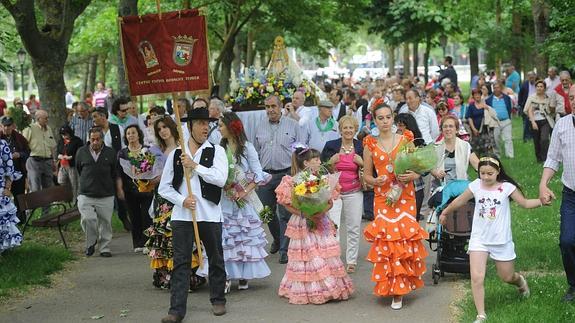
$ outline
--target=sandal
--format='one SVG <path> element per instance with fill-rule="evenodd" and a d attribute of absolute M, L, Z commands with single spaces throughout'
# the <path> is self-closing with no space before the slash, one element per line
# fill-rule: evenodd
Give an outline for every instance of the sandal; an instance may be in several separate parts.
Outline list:
<path fill-rule="evenodd" d="M 528 298 L 530 295 L 530 290 L 528 286 L 527 280 L 525 279 L 523 275 L 520 275 L 520 285 L 517 289 L 521 297 L 526 298 Z"/>
<path fill-rule="evenodd" d="M 226 280 L 225 285 L 224 293 L 227 294 L 230 292 L 231 288 L 231 280 Z"/>
<path fill-rule="evenodd" d="M 487 319 L 485 314 L 479 314 L 478 316 L 477 314 L 475 321 L 472 323 L 482 323 L 486 321 Z"/>
<path fill-rule="evenodd" d="M 348 264 L 346 270 L 347 273 L 350 274 L 354 273 L 356 270 L 356 265 L 354 264 Z"/>

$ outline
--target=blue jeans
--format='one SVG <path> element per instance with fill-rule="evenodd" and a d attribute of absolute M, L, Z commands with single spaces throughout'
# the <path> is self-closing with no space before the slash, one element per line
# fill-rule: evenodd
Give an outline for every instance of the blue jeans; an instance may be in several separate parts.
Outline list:
<path fill-rule="evenodd" d="M 560 211 L 561 216 L 560 233 L 560 246 L 564 268 L 568 284 L 573 288 L 575 288 L 575 191 L 572 190 L 564 186 L 562 194 L 562 201 Z"/>

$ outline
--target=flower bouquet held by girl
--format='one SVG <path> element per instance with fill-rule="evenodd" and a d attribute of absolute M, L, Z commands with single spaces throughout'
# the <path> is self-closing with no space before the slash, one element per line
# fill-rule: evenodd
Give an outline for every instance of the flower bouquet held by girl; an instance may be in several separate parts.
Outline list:
<path fill-rule="evenodd" d="M 130 151 L 128 154 L 128 159 L 119 158 L 120 164 L 125 174 L 131 178 L 138 188 L 138 192 L 151 192 L 154 188 L 154 184 L 149 180 L 153 179 L 162 174 L 162 168 L 160 163 L 156 163 L 156 154 L 149 150 L 149 149 L 145 147 L 138 153 Z"/>
<path fill-rule="evenodd" d="M 406 173 L 408 170 L 420 174 L 428 172 L 435 167 L 437 161 L 437 157 L 434 146 L 430 145 L 423 147 L 415 147 L 413 142 L 404 142 L 399 148 L 399 150 L 393 164 L 393 172 L 397 175 Z M 386 205 L 393 206 L 398 201 L 405 186 L 400 182 L 396 181 L 391 184 L 390 190 L 386 194 Z"/>
<path fill-rule="evenodd" d="M 278 203 L 283 205 L 292 215 L 288 223 L 285 234 L 290 240 L 288 251 L 288 261 L 285 274 L 280 283 L 279 296 L 287 298 L 291 304 L 322 304 L 332 300 L 347 300 L 354 291 L 352 282 L 345 270 L 343 263 L 340 258 L 341 254 L 339 243 L 335 236 L 335 227 L 327 215 L 327 211 L 331 208 L 333 199 L 337 199 L 338 191 L 332 183 L 337 183 L 337 176 L 331 178 L 320 171 L 321 164 L 319 151 L 305 147 L 297 147 L 292 156 L 292 173 L 294 177 L 284 176 L 276 189 Z"/>
<path fill-rule="evenodd" d="M 323 166 L 316 170 L 309 168 L 302 171 L 295 175 L 293 179 L 292 206 L 300 211 L 305 218 L 309 229 L 316 230 L 318 219 L 317 214 L 326 208 L 337 185 L 340 173 L 330 174 Z"/>

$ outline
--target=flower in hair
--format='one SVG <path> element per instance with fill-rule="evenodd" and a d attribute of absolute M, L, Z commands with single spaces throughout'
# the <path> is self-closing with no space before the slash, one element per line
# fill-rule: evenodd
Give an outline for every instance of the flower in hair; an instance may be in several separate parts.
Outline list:
<path fill-rule="evenodd" d="M 243 130 L 243 126 L 241 121 L 239 120 L 235 120 L 231 121 L 228 127 L 235 136 L 237 136 L 241 134 Z"/>

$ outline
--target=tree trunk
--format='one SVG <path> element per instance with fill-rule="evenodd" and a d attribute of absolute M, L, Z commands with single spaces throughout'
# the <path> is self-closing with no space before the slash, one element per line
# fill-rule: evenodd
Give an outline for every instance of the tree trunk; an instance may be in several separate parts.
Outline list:
<path fill-rule="evenodd" d="M 250 28 L 247 33 L 246 55 L 246 67 L 249 67 L 254 65 L 255 54 L 254 43 L 254 33 L 252 29 Z"/>
<path fill-rule="evenodd" d="M 496 0 L 496 6 L 495 10 L 496 10 L 495 14 L 496 18 L 496 30 L 499 31 L 501 30 L 501 17 L 502 13 L 501 0 Z M 500 79 L 501 79 L 501 49 L 497 49 L 496 53 L 495 54 L 495 72 L 499 80 Z"/>
<path fill-rule="evenodd" d="M 469 60 L 471 76 L 472 77 L 479 74 L 479 65 L 478 48 L 474 46 L 469 46 Z"/>
<path fill-rule="evenodd" d="M 416 41 L 414 42 L 413 43 L 413 76 L 417 76 L 418 74 L 418 63 L 419 65 L 418 57 L 418 42 Z"/>
<path fill-rule="evenodd" d="M 107 64 L 107 54 L 100 54 L 98 57 L 97 77 L 98 81 L 102 82 L 106 84 Z"/>
<path fill-rule="evenodd" d="M 49 120 L 49 124 L 53 130 L 58 129 L 66 122 L 66 109 L 65 98 L 66 88 L 64 78 L 64 67 L 66 59 L 66 56 L 60 56 L 60 60 L 54 60 L 50 62 L 46 62 L 35 59 L 32 59 L 32 64 L 36 81 L 38 88 L 39 96 L 42 100 L 42 107 L 48 111 L 50 116 Z"/>
<path fill-rule="evenodd" d="M 4 73 L 5 77 L 6 91 L 7 97 L 13 97 L 14 95 L 14 73 L 12 72 L 6 72 Z M 8 104 L 9 106 L 12 104 Z"/>
<path fill-rule="evenodd" d="M 548 56 L 543 51 L 545 41 L 549 33 L 549 24 L 550 6 L 548 2 L 544 0 L 532 0 L 532 13 L 534 22 L 535 38 L 535 64 L 538 76 L 541 78 L 545 77 L 548 67 Z"/>
<path fill-rule="evenodd" d="M 83 77 L 83 81 L 80 96 L 80 101 L 84 101 L 85 96 L 88 91 L 92 91 L 88 88 L 88 80 L 89 76 L 90 64 L 91 63 L 87 62 L 85 64 L 85 71 Z"/>
<path fill-rule="evenodd" d="M 130 96 L 129 88 L 126 77 L 122 55 L 121 45 L 119 41 L 118 44 L 117 70 L 117 79 L 118 85 L 117 94 L 120 96 Z M 125 16 L 138 15 L 138 10 L 137 6 L 138 0 L 120 0 L 118 6 L 118 16 L 122 17 Z"/>
<path fill-rule="evenodd" d="M 26 67 L 26 72 L 28 79 L 27 85 L 27 89 L 28 95 L 33 94 L 34 90 L 35 90 L 34 85 L 34 78 L 33 71 L 31 67 L 27 68 Z M 26 99 L 24 98 L 22 99 L 26 101 Z"/>
<path fill-rule="evenodd" d="M 407 77 L 410 73 L 410 62 L 409 58 L 410 54 L 409 43 L 405 42 L 407 43 L 404 43 L 403 52 L 403 77 Z"/>
<path fill-rule="evenodd" d="M 74 22 L 92 0 L 77 0 L 73 1 L 63 0 L 40 1 L 18 0 L 16 2 L 8 0 L 0 0 L 1 4 L 5 7 L 14 19 L 16 28 L 23 44 L 29 56 L 38 88 L 38 95 L 42 100 L 42 106 L 50 115 L 49 124 L 52 129 L 57 129 L 66 122 L 66 109 L 65 98 L 66 88 L 64 80 L 64 67 L 67 59 L 69 43 L 74 29 Z M 37 16 L 42 16 L 41 21 L 37 20 Z"/>
<path fill-rule="evenodd" d="M 521 73 L 522 67 L 521 57 L 522 53 L 522 38 L 521 9 L 520 7 L 521 5 L 519 0 L 514 0 L 512 6 L 512 40 L 510 45 L 511 53 L 511 63 L 519 73 Z"/>
<path fill-rule="evenodd" d="M 426 46 L 424 56 L 424 76 L 425 84 L 429 83 L 428 82 L 429 74 L 429 60 L 432 43 L 431 45 L 432 38 L 431 40 L 431 35 L 427 34 L 426 37 Z"/>
<path fill-rule="evenodd" d="M 93 92 L 95 88 L 96 82 L 97 65 L 98 57 L 97 55 L 94 55 L 90 57 L 88 79 L 87 90 Z"/>
<path fill-rule="evenodd" d="M 388 69 L 388 73 L 392 76 L 396 75 L 395 74 L 396 57 L 395 56 L 395 46 L 389 46 L 387 47 L 388 57 L 388 63 L 387 61 Z"/>
<path fill-rule="evenodd" d="M 222 58 L 221 61 L 219 76 L 219 96 L 224 97 L 229 90 L 229 85 L 231 74 L 232 64 L 235 58 L 234 49 L 236 40 L 235 39 L 235 35 L 230 35 L 231 39 L 226 42 L 227 46 L 223 48 L 220 54 Z"/>

